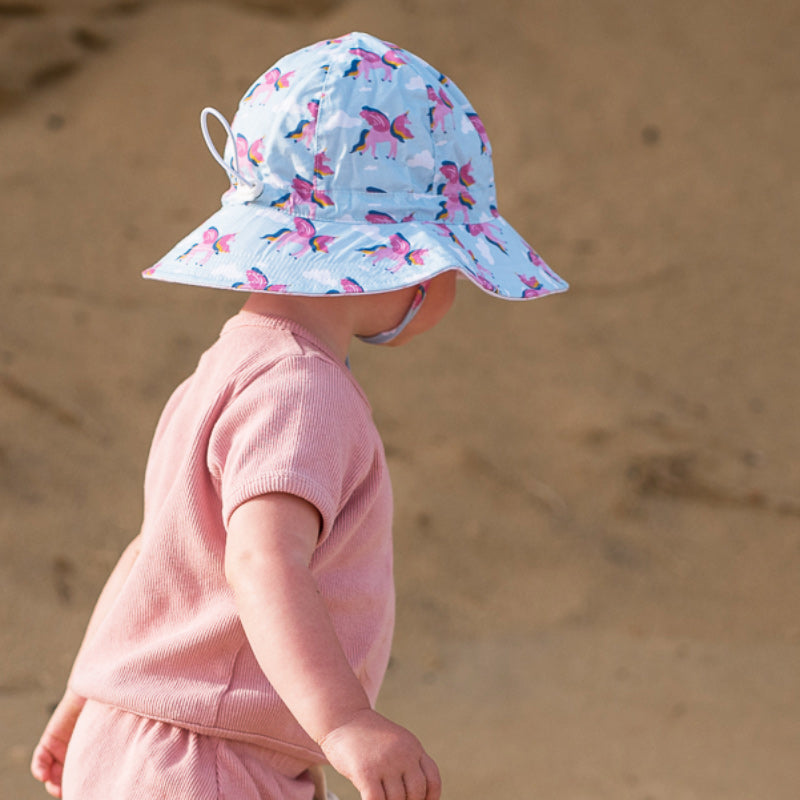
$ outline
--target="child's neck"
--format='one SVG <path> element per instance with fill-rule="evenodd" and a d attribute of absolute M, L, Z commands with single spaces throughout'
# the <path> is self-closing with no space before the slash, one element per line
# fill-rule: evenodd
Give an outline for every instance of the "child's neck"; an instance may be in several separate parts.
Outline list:
<path fill-rule="evenodd" d="M 275 315 L 291 320 L 304 327 L 316 336 L 342 361 L 346 360 L 352 338 L 357 334 L 369 335 L 389 329 L 396 325 L 405 313 L 415 290 L 413 288 L 372 295 L 344 295 L 312 297 L 272 293 L 251 294 L 244 305 L 244 310 L 263 315 Z"/>

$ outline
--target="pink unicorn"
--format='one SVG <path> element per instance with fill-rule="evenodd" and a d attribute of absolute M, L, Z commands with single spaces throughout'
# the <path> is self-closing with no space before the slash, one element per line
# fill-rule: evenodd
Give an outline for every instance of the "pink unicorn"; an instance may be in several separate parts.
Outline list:
<path fill-rule="evenodd" d="M 247 282 L 237 282 L 232 285 L 232 288 L 237 289 L 244 287 L 249 291 L 253 291 L 285 293 L 288 289 L 288 285 L 280 284 L 270 284 L 265 274 L 260 270 L 256 268 L 246 270 Z"/>
<path fill-rule="evenodd" d="M 380 143 L 390 143 L 389 158 L 396 159 L 398 142 L 402 143 L 414 137 L 408 127 L 409 122 L 408 111 L 397 117 L 390 123 L 389 119 L 382 111 L 363 105 L 360 116 L 366 120 L 370 127 L 361 131 L 359 142 L 349 151 L 362 153 L 369 148 L 373 157 L 377 158 L 376 146 Z"/>
<path fill-rule="evenodd" d="M 186 252 L 179 256 L 179 260 L 190 259 L 197 261 L 203 266 L 214 254 L 230 252 L 230 245 L 236 235 L 235 233 L 220 236 L 217 228 L 212 226 L 204 231 L 201 242 L 192 245 Z"/>
<path fill-rule="evenodd" d="M 473 250 L 466 249 L 474 264 L 475 270 L 473 275 L 481 286 L 486 290 L 495 294 L 499 293 L 498 287 L 494 282 L 494 276 L 491 271 L 484 267 L 472 251 Z"/>
<path fill-rule="evenodd" d="M 324 150 L 317 153 L 314 158 L 314 176 L 317 178 L 324 178 L 333 175 L 334 172 L 330 165 L 330 160 Z"/>
<path fill-rule="evenodd" d="M 352 48 L 348 51 L 356 56 L 348 69 L 344 72 L 344 77 L 362 77 L 370 82 L 372 70 L 383 70 L 383 81 L 390 80 L 392 76 L 392 71 L 397 69 L 401 65 L 407 63 L 402 57 L 398 50 L 390 49 L 381 57 L 377 53 L 360 48 Z"/>
<path fill-rule="evenodd" d="M 361 253 L 371 257 L 372 263 L 376 264 L 388 258 L 392 263 L 388 268 L 390 272 L 395 273 L 406 265 L 424 265 L 424 257 L 428 250 L 423 248 L 412 250 L 408 240 L 400 232 L 390 236 L 389 245 L 382 244 L 371 247 L 358 249 Z"/>
<path fill-rule="evenodd" d="M 301 206 L 326 208 L 334 205 L 333 200 L 326 193 L 316 189 L 311 181 L 296 175 L 292 182 L 292 191 L 271 203 L 272 206 L 288 212 L 297 211 Z"/>
<path fill-rule="evenodd" d="M 471 170 L 471 163 L 469 162 L 460 168 L 452 161 L 445 161 L 440 168 L 440 172 L 444 176 L 446 183 L 439 186 L 437 192 L 445 197 L 441 204 L 443 210 L 437 215 L 437 219 L 453 219 L 460 208 L 464 216 L 464 223 L 468 222 L 468 210 L 474 206 L 475 200 L 467 188 L 475 183 Z"/>
<path fill-rule="evenodd" d="M 273 93 L 289 87 L 290 79 L 294 74 L 293 70 L 283 75 L 279 68 L 273 68 L 264 74 L 243 99 L 243 102 L 258 102 L 263 105 L 272 97 Z"/>
<path fill-rule="evenodd" d="M 280 250 L 285 246 L 295 243 L 300 245 L 296 251 L 289 254 L 295 257 L 300 257 L 309 252 L 319 252 L 328 253 L 328 246 L 337 237 L 325 235 L 317 235 L 315 227 L 310 220 L 300 217 L 295 217 L 293 221 L 295 230 L 288 228 L 283 228 L 272 234 L 263 235 L 261 238 L 275 243 L 275 247 Z"/>
<path fill-rule="evenodd" d="M 491 222 L 481 222 L 483 223 L 467 224 L 467 231 L 471 236 L 475 237 L 483 235 L 489 243 L 495 246 L 504 253 L 507 253 L 506 244 L 503 240 L 498 237 L 497 232 L 497 226 Z"/>
<path fill-rule="evenodd" d="M 430 127 L 432 132 L 436 130 L 437 127 L 441 126 L 442 132 L 446 132 L 445 120 L 448 115 L 452 115 L 453 111 L 453 104 L 442 88 L 438 93 L 433 86 L 426 86 L 429 100 L 434 104 L 429 110 Z"/>
<path fill-rule="evenodd" d="M 309 150 L 311 149 L 316 129 L 320 99 L 315 99 L 306 104 L 312 118 L 308 119 L 303 119 L 294 130 L 287 134 L 285 138 L 289 138 L 298 141 L 302 141 Z"/>

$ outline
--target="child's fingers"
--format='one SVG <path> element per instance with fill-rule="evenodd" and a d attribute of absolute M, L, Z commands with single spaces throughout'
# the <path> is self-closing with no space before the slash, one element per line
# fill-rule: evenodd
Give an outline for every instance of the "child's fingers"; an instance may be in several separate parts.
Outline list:
<path fill-rule="evenodd" d="M 426 800 L 427 790 L 427 778 L 420 765 L 416 770 L 404 773 L 403 777 L 404 791 L 404 796 L 406 800 Z"/>
<path fill-rule="evenodd" d="M 406 800 L 406 791 L 402 776 L 393 777 L 384 778 L 382 781 L 383 789 L 386 800 Z"/>
<path fill-rule="evenodd" d="M 36 779 L 43 782 L 49 779 L 52 766 L 55 760 L 53 755 L 44 745 L 38 744 L 33 755 L 31 763 L 31 772 Z"/>
<path fill-rule="evenodd" d="M 441 777 L 437 766 L 433 759 L 425 753 L 424 753 L 420 761 L 420 765 L 425 776 L 427 787 L 427 793 L 424 800 L 439 800 L 441 795 L 442 785 Z"/>

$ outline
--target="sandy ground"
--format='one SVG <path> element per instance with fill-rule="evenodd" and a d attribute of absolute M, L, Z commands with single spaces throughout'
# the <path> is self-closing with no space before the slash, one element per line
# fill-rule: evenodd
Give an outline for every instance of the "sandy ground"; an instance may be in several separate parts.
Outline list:
<path fill-rule="evenodd" d="M 0 4 L 0 525 L 0 798 L 28 800 L 46 795 L 26 774 L 30 751 L 61 689 L 95 597 L 112 563 L 139 526 L 141 478 L 150 436 L 163 403 L 241 300 L 234 294 L 145 283 L 138 274 L 216 207 L 226 178 L 207 155 L 197 127 L 198 110 L 211 103 L 230 115 L 250 81 L 287 50 L 351 30 L 367 30 L 413 50 L 455 79 L 480 111 L 493 142 L 501 210 L 574 286 L 569 294 L 527 304 L 500 303 L 465 285 L 452 314 L 433 334 L 393 353 L 362 347 L 353 352 L 354 369 L 372 399 L 396 484 L 399 630 L 380 708 L 415 730 L 440 762 L 448 798 L 536 798 L 540 800 L 796 800 L 800 792 L 800 511 L 798 314 L 800 67 L 800 6 L 793 0 L 626 1 L 318 0 L 314 3 L 30 1 Z M 353 789 L 336 780 L 342 800 L 354 799 Z"/>

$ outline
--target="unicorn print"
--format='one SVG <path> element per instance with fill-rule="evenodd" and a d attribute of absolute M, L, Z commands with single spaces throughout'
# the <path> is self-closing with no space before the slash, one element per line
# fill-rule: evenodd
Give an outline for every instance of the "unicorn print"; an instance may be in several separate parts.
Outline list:
<path fill-rule="evenodd" d="M 536 251 L 529 247 L 527 254 L 529 261 L 536 266 L 541 267 L 545 267 L 547 266 L 542 258 Z"/>
<path fill-rule="evenodd" d="M 328 246 L 337 237 L 325 235 L 317 235 L 315 227 L 310 220 L 300 217 L 295 217 L 293 221 L 295 229 L 283 228 L 271 234 L 260 237 L 274 243 L 277 250 L 291 244 L 296 244 L 300 245 L 297 250 L 289 255 L 300 257 L 310 252 L 319 252 L 328 253 Z"/>
<path fill-rule="evenodd" d="M 530 277 L 517 273 L 517 276 L 527 288 L 522 292 L 521 297 L 526 299 L 538 297 L 544 289 L 543 284 L 534 276 L 530 276 Z"/>
<path fill-rule="evenodd" d="M 295 141 L 302 141 L 309 150 L 311 149 L 316 129 L 320 100 L 314 99 L 307 104 L 311 119 L 302 119 L 294 131 L 287 133 L 285 138 L 292 139 Z"/>
<path fill-rule="evenodd" d="M 236 282 L 231 287 L 235 289 L 245 288 L 251 291 L 260 291 L 284 293 L 288 290 L 288 285 L 282 284 L 270 284 L 265 274 L 257 268 L 246 269 L 247 282 Z"/>
<path fill-rule="evenodd" d="M 387 269 L 394 274 L 406 265 L 424 265 L 424 257 L 428 250 L 422 248 L 412 250 L 409 242 L 400 232 L 390 236 L 388 245 L 382 244 L 371 247 L 358 249 L 361 253 L 371 258 L 373 265 L 387 259 L 393 263 Z"/>
<path fill-rule="evenodd" d="M 280 68 L 275 67 L 266 72 L 253 87 L 243 98 L 243 102 L 256 102 L 260 104 L 266 104 L 275 92 L 288 88 L 290 84 L 290 79 L 294 74 L 293 70 L 282 75 Z"/>
<path fill-rule="evenodd" d="M 463 245 L 459 238 L 455 234 L 449 227 L 441 223 L 434 223 L 436 228 L 439 229 L 440 234 L 446 238 L 450 238 L 457 247 L 464 249 Z"/>
<path fill-rule="evenodd" d="M 433 104 L 429 110 L 430 129 L 434 133 L 437 127 L 441 127 L 442 133 L 446 131 L 445 119 L 453 113 L 453 104 L 445 92 L 443 88 L 437 93 L 433 86 L 426 86 L 428 98 Z"/>
<path fill-rule="evenodd" d="M 484 236 L 487 242 L 493 245 L 499 249 L 505 254 L 507 254 L 506 243 L 497 236 L 497 226 L 491 222 L 481 222 L 483 223 L 467 224 L 467 231 L 472 237 Z"/>
<path fill-rule="evenodd" d="M 391 79 L 393 70 L 406 63 L 398 49 L 389 49 L 382 57 L 374 52 L 360 48 L 350 48 L 348 52 L 356 56 L 348 69 L 344 72 L 344 77 L 363 78 L 371 82 L 371 73 L 376 70 L 383 71 L 383 81 Z"/>
<path fill-rule="evenodd" d="M 326 193 L 316 189 L 311 181 L 296 174 L 292 184 L 292 191 L 271 203 L 271 207 L 276 207 L 287 212 L 293 212 L 304 206 L 313 210 L 313 207 L 326 208 L 334 205 L 333 201 Z"/>
<path fill-rule="evenodd" d="M 459 168 L 453 161 L 445 161 L 439 169 L 446 182 L 438 187 L 437 192 L 445 198 L 441 203 L 441 212 L 437 215 L 437 219 L 454 219 L 457 211 L 461 210 L 466 224 L 468 220 L 468 210 L 474 206 L 476 199 L 469 193 L 468 188 L 475 183 L 471 170 L 470 162 Z"/>
<path fill-rule="evenodd" d="M 219 253 L 230 253 L 230 245 L 236 234 L 234 233 L 220 236 L 217 228 L 212 226 L 205 230 L 201 238 L 201 242 L 192 245 L 188 250 L 178 257 L 179 260 L 192 260 L 197 262 L 204 266 L 212 256 Z"/>
<path fill-rule="evenodd" d="M 397 224 L 397 220 L 389 214 L 381 211 L 369 210 L 365 216 L 366 221 L 375 224 Z M 413 221 L 414 214 L 412 213 L 402 218 L 403 223 Z"/>
<path fill-rule="evenodd" d="M 363 106 L 359 116 L 365 119 L 370 127 L 361 131 L 359 140 L 350 152 L 357 152 L 362 153 L 369 148 L 373 157 L 377 158 L 376 146 L 381 143 L 390 143 L 388 158 L 396 159 L 398 142 L 403 143 L 408 140 L 414 138 L 408 127 L 409 122 L 408 111 L 398 116 L 391 123 L 384 113 L 368 106 Z"/>
<path fill-rule="evenodd" d="M 479 136 L 481 143 L 481 153 L 483 154 L 488 152 L 489 148 L 489 141 L 487 133 L 483 123 L 478 114 L 474 112 L 466 112 L 466 115 L 472 123 Z"/>
<path fill-rule="evenodd" d="M 314 176 L 317 178 L 322 178 L 330 176 L 334 174 L 334 172 L 330 165 L 330 161 L 324 150 L 317 153 L 314 157 Z"/>

